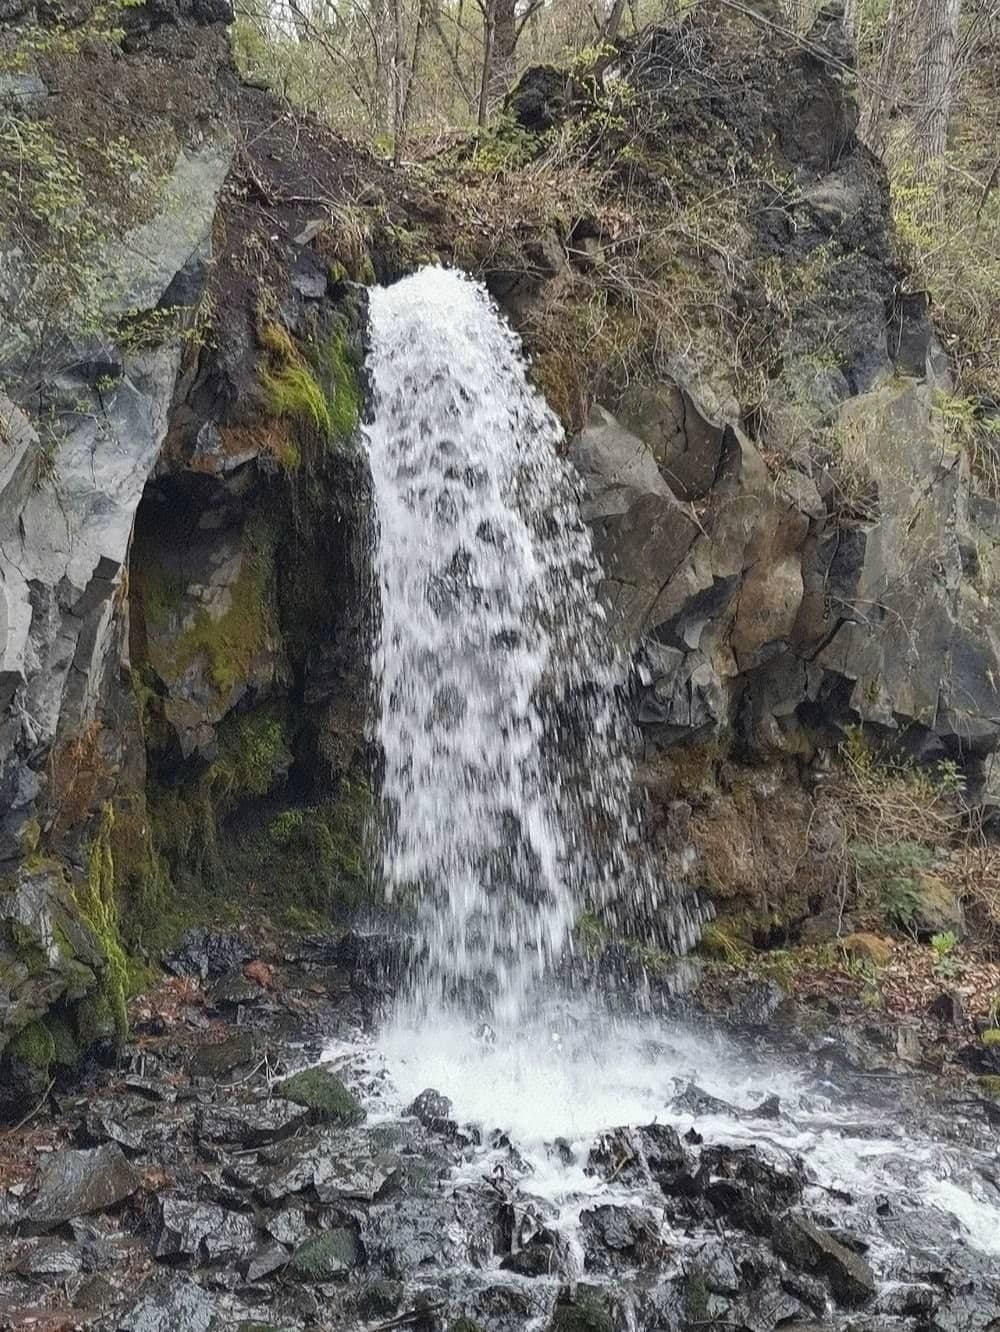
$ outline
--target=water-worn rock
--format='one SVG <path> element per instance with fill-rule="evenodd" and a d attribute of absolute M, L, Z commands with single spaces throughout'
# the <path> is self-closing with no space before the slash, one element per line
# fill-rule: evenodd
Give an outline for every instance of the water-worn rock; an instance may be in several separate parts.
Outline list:
<path fill-rule="evenodd" d="M 237 1144 L 246 1147 L 258 1146 L 288 1137 L 307 1122 L 308 1111 L 290 1100 L 277 1096 L 253 1103 L 224 1105 L 208 1105 L 201 1108 L 195 1118 L 195 1130 L 201 1138 L 213 1142 Z"/>
<path fill-rule="evenodd" d="M 307 1241 L 295 1251 L 290 1260 L 288 1268 L 290 1275 L 307 1282 L 321 1282 L 343 1277 L 363 1263 L 364 1254 L 356 1231 L 352 1227 L 338 1226 Z"/>
<path fill-rule="evenodd" d="M 160 1203 L 160 1227 L 154 1251 L 158 1258 L 189 1257 L 198 1260 L 238 1259 L 246 1257 L 255 1248 L 257 1232 L 256 1224 L 251 1216 L 226 1210 L 213 1204 L 166 1196 Z"/>
<path fill-rule="evenodd" d="M 807 1272 L 814 1272 L 827 1278 L 837 1302 L 850 1307 L 862 1305 L 874 1296 L 876 1288 L 872 1269 L 865 1259 L 846 1247 L 802 1213 L 793 1213 L 775 1222 L 773 1237 L 775 1251 L 791 1265 Z"/>
<path fill-rule="evenodd" d="M 656 1217 L 649 1209 L 613 1204 L 607 1204 L 583 1210 L 580 1218 L 584 1239 L 587 1269 L 598 1271 L 611 1269 L 623 1262 L 633 1265 L 654 1262 L 660 1251 L 659 1227 Z"/>
<path fill-rule="evenodd" d="M 67 1150 L 56 1153 L 43 1167 L 37 1194 L 28 1211 L 28 1222 L 35 1228 L 46 1229 L 81 1215 L 107 1210 L 132 1195 L 140 1187 L 140 1177 L 116 1144 L 109 1144 L 92 1150 Z"/>
<path fill-rule="evenodd" d="M 317 1122 L 340 1124 L 346 1126 L 358 1124 L 365 1118 L 365 1112 L 357 1098 L 327 1066 L 320 1064 L 304 1070 L 277 1084 L 275 1090 L 279 1096 L 306 1108 Z"/>
<path fill-rule="evenodd" d="M 96 996 L 106 960 L 103 947 L 93 928 L 79 915 L 66 876 L 55 867 L 29 868 L 21 865 L 15 877 L 0 889 L 0 1110 L 0 1122 L 20 1116 L 37 1104 L 49 1081 L 49 1065 L 54 1055 L 51 1039 L 37 1025 L 53 1005 L 59 1004 L 72 1015 L 80 1003 Z"/>
<path fill-rule="evenodd" d="M 199 1285 L 178 1275 L 158 1275 L 147 1284 L 136 1304 L 119 1319 L 120 1332 L 209 1332 L 216 1312 L 215 1302 Z"/>
<path fill-rule="evenodd" d="M 32 1245 L 21 1253 L 17 1260 L 16 1269 L 19 1274 L 28 1278 L 64 1277 L 80 1272 L 84 1262 L 84 1254 L 80 1245 L 59 1240 L 46 1240 Z"/>
<path fill-rule="evenodd" d="M 457 1127 L 452 1117 L 452 1105 L 451 1100 L 429 1087 L 419 1094 L 408 1108 L 408 1113 L 412 1114 L 426 1127 L 434 1131 L 444 1132 L 453 1130 Z"/>
<path fill-rule="evenodd" d="M 326 1130 L 292 1139 L 265 1153 L 270 1168 L 259 1191 L 271 1203 L 311 1188 L 321 1202 L 357 1200 L 370 1202 L 391 1192 L 400 1177 L 401 1159 L 394 1153 L 382 1151 L 367 1137 L 360 1135 L 346 1135 L 337 1130 Z"/>

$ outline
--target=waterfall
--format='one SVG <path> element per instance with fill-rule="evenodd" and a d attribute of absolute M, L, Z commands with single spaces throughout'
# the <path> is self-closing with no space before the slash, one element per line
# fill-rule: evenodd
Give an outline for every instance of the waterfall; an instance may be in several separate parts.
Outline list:
<path fill-rule="evenodd" d="M 517 338 L 496 311 L 483 287 L 455 271 L 430 267 L 370 296 L 370 328 L 374 416 L 367 435 L 377 514 L 375 568 L 381 605 L 374 671 L 379 697 L 376 737 L 384 758 L 380 819 L 381 865 L 387 895 L 414 905 L 423 952 L 416 987 L 424 1000 L 461 996 L 515 1018 L 533 981 L 564 949 L 576 917 L 586 905 L 652 892 L 652 879 L 632 853 L 637 834 L 630 803 L 629 730 L 616 692 L 622 677 L 598 595 L 599 569 L 578 506 L 577 477 L 561 456 L 562 430 L 528 378 Z"/>

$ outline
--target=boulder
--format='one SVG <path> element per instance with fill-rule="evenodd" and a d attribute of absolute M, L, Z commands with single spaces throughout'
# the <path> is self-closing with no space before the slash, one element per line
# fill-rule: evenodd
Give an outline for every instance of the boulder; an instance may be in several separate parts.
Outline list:
<path fill-rule="evenodd" d="M 360 1102 L 329 1067 L 320 1064 L 303 1070 L 278 1084 L 274 1089 L 281 1097 L 307 1109 L 316 1122 L 339 1124 L 346 1126 L 358 1124 L 365 1118 L 365 1112 Z"/>
<path fill-rule="evenodd" d="M 828 1232 L 821 1229 L 802 1213 L 793 1213 L 776 1221 L 773 1232 L 774 1250 L 793 1267 L 808 1273 L 815 1273 L 826 1278 L 838 1303 L 850 1307 L 863 1305 L 876 1294 L 875 1280 L 871 1267 L 864 1258 L 842 1244 Z"/>
<path fill-rule="evenodd" d="M 34 1230 L 48 1230 L 78 1216 L 109 1210 L 136 1192 L 140 1186 L 140 1177 L 116 1144 L 108 1144 L 91 1150 L 64 1150 L 56 1153 L 47 1161 L 42 1170 L 37 1193 L 28 1210 L 28 1222 Z"/>
<path fill-rule="evenodd" d="M 130 1310 L 120 1316 L 117 1325 L 121 1332 L 210 1332 L 216 1315 L 216 1304 L 210 1295 L 194 1282 L 176 1274 L 155 1276 L 141 1291 L 139 1299 Z"/>
<path fill-rule="evenodd" d="M 305 1124 L 308 1118 L 308 1111 L 292 1101 L 278 1096 L 254 1103 L 225 1106 L 211 1105 L 200 1108 L 195 1118 L 195 1127 L 199 1137 L 206 1141 L 236 1144 L 245 1147 L 258 1146 L 288 1137 Z"/>
<path fill-rule="evenodd" d="M 288 1269 L 290 1275 L 302 1281 L 311 1282 L 323 1282 L 345 1277 L 364 1262 L 364 1254 L 356 1231 L 352 1227 L 338 1226 L 307 1241 L 294 1252 L 289 1262 Z"/>

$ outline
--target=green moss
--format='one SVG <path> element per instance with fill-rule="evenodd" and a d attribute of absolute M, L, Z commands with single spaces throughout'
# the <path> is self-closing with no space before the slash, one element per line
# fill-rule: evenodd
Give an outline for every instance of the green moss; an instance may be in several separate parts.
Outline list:
<path fill-rule="evenodd" d="M 47 1071 L 56 1056 L 56 1046 L 52 1035 L 43 1022 L 36 1021 L 23 1028 L 12 1040 L 9 1047 L 10 1054 L 34 1068 Z"/>
<path fill-rule="evenodd" d="M 300 830 L 306 817 L 306 812 L 300 808 L 291 808 L 283 811 L 272 820 L 268 826 L 268 837 L 277 846 L 286 848 Z"/>
<path fill-rule="evenodd" d="M 1000 1101 L 1000 1076 L 992 1075 L 981 1076 L 977 1080 L 978 1084 L 984 1094 L 995 1100 Z"/>
<path fill-rule="evenodd" d="M 287 770 L 292 757 L 287 744 L 282 720 L 278 716 L 264 712 L 251 712 L 227 719 L 219 729 L 219 755 L 212 767 L 209 779 L 213 792 L 227 800 L 244 796 L 264 796 L 274 787 L 279 776 Z"/>
<path fill-rule="evenodd" d="M 230 590 L 230 604 L 222 616 L 214 617 L 202 608 L 197 611 L 192 624 L 181 632 L 169 663 L 178 675 L 203 654 L 207 659 L 210 680 L 220 694 L 227 694 L 247 680 L 258 657 L 281 641 L 275 608 L 274 581 L 274 538 L 266 522 L 260 515 L 248 520 L 243 532 L 243 559 L 240 571 Z"/>
<path fill-rule="evenodd" d="M 259 331 L 259 337 L 268 353 L 268 365 L 260 371 L 260 380 L 268 410 L 276 417 L 294 422 L 317 435 L 325 443 L 347 441 L 358 426 L 361 399 L 357 361 L 345 336 L 338 330 L 324 336 L 310 346 L 308 355 L 298 347 L 287 330 L 273 323 L 265 323 Z"/>
<path fill-rule="evenodd" d="M 449 1323 L 448 1332 L 484 1332 L 482 1326 L 473 1320 L 464 1316 L 462 1316 Z"/>
<path fill-rule="evenodd" d="M 613 1332 L 614 1325 L 604 1300 L 594 1291 L 579 1286 L 574 1297 L 570 1302 L 561 1300 L 556 1303 L 550 1325 L 550 1332 Z"/>
<path fill-rule="evenodd" d="M 114 1039 L 116 1032 L 115 1014 L 103 993 L 98 992 L 79 1002 L 75 1007 L 74 1016 L 77 1037 L 81 1048 L 87 1049 L 99 1042 Z"/>
<path fill-rule="evenodd" d="M 746 961 L 746 951 L 738 935 L 721 921 L 709 922 L 704 928 L 700 943 L 700 949 L 706 956 L 736 967 Z"/>
<path fill-rule="evenodd" d="M 275 416 L 310 425 L 323 435 L 328 436 L 333 432 L 329 408 L 323 391 L 313 371 L 304 363 L 285 364 L 274 372 L 263 370 L 260 377 L 269 410 Z"/>
<path fill-rule="evenodd" d="M 186 589 L 184 581 L 179 575 L 153 563 L 143 564 L 137 581 L 141 591 L 143 613 L 150 626 L 162 626 L 168 624 L 172 613 L 176 611 L 182 600 Z"/>
<path fill-rule="evenodd" d="M 339 1277 L 358 1264 L 360 1256 L 358 1242 L 353 1230 L 340 1226 L 331 1229 L 307 1241 L 293 1254 L 289 1264 L 289 1272 L 305 1281 L 325 1281 Z"/>
<path fill-rule="evenodd" d="M 51 1037 L 53 1050 L 52 1062 L 68 1069 L 74 1069 L 78 1066 L 81 1052 L 73 1028 L 65 1017 L 57 1013 L 51 1013 L 47 1018 L 45 1024 Z"/>
<path fill-rule="evenodd" d="M 121 941 L 111 838 L 114 824 L 114 810 L 109 801 L 102 811 L 98 832 L 90 848 L 86 879 L 75 891 L 75 898 L 81 913 L 99 940 L 105 955 L 105 964 L 101 974 L 101 992 L 113 1016 L 116 1035 L 120 1040 L 125 1038 L 127 1031 L 126 997 L 128 985 L 128 963 Z"/>
<path fill-rule="evenodd" d="M 991 1047 L 1000 1046 L 1000 1028 L 990 1028 L 983 1032 L 982 1037 L 982 1041 L 986 1046 Z"/>
<path fill-rule="evenodd" d="M 322 1064 L 302 1071 L 278 1084 L 275 1089 L 277 1094 L 310 1110 L 317 1120 L 349 1126 L 362 1122 L 365 1117 L 365 1111 L 358 1100 L 329 1068 Z"/>
<path fill-rule="evenodd" d="M 351 437 L 357 428 L 360 416 L 361 398 L 357 361 L 347 340 L 341 333 L 334 333 L 323 346 L 321 356 L 321 367 L 326 381 L 329 409 L 330 432 L 335 440 L 345 441 Z"/>

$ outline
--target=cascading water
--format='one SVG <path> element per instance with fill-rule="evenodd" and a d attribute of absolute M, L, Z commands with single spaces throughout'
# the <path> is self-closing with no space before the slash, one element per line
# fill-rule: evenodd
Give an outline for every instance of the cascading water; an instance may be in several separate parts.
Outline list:
<path fill-rule="evenodd" d="M 900 1125 L 898 1101 L 801 1073 L 709 1032 L 669 1028 L 655 1014 L 619 1016 L 596 995 L 568 998 L 546 982 L 546 971 L 567 947 L 578 911 L 592 902 L 653 911 L 674 947 L 689 947 L 698 931 L 698 906 L 667 886 L 658 893 L 639 849 L 630 803 L 629 732 L 617 697 L 621 676 L 597 596 L 598 568 L 578 510 L 574 475 L 559 458 L 560 427 L 527 381 L 517 342 L 478 284 L 434 267 L 370 296 L 374 420 L 367 432 L 377 514 L 376 569 L 381 618 L 375 661 L 379 698 L 377 738 L 384 756 L 380 846 L 386 892 L 414 908 L 420 948 L 409 988 L 380 1032 L 330 1044 L 326 1053 L 365 1085 L 374 1117 L 397 1118 L 430 1085 L 451 1099 L 454 1118 L 477 1130 L 451 1147 L 456 1161 L 448 1186 L 455 1198 L 474 1199 L 494 1170 L 512 1187 L 513 1213 L 545 1217 L 549 1235 L 566 1241 L 560 1273 L 579 1276 L 588 1210 L 609 1203 L 617 1216 L 642 1203 L 643 1226 L 695 1261 L 717 1240 L 714 1229 L 675 1225 L 657 1185 L 591 1168 L 589 1154 L 607 1128 L 656 1122 L 697 1131 L 692 1140 L 748 1146 L 780 1166 L 806 1158 L 804 1202 L 863 1232 L 877 1276 L 890 1282 L 906 1269 L 907 1225 L 929 1214 L 941 1233 L 981 1254 L 1000 1254 L 1000 1193 L 976 1151 Z M 471 1268 L 435 1273 L 445 1282 L 494 1279 L 499 1258 L 468 1239 Z M 628 1327 L 666 1327 L 630 1313 Z M 540 1316 L 517 1326 L 547 1327 L 545 1298 Z"/>
<path fill-rule="evenodd" d="M 414 895 L 425 954 L 416 984 L 423 1001 L 470 989 L 499 1019 L 517 1016 L 529 984 L 561 950 L 583 902 L 606 901 L 611 893 L 652 896 L 652 880 L 629 856 L 636 835 L 629 804 L 631 770 L 625 724 L 615 693 L 621 677 L 597 595 L 598 568 L 579 512 L 573 476 L 559 456 L 561 427 L 527 380 L 515 336 L 496 314 L 483 288 L 455 272 L 431 267 L 371 296 L 371 370 L 376 411 L 367 438 L 377 511 L 376 573 L 381 596 L 381 632 L 375 660 L 380 703 L 377 737 L 384 755 L 382 865 L 389 896 Z M 694 924 L 675 911 L 677 943 L 693 943 Z"/>

